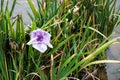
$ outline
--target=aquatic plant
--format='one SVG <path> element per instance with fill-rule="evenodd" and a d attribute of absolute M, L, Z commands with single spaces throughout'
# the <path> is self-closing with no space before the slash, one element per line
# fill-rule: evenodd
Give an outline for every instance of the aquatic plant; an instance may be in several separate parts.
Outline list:
<path fill-rule="evenodd" d="M 119 17 L 114 14 L 118 14 L 115 10 L 115 1 L 117 0 L 46 0 L 36 0 L 37 2 L 38 8 L 35 7 L 32 0 L 27 0 L 33 14 L 33 16 L 29 11 L 28 14 L 32 21 L 29 26 L 27 30 L 25 30 L 24 23 L 22 17 L 22 15 L 17 15 L 15 19 L 11 20 L 14 9 L 17 0 L 13 0 L 13 5 L 10 11 L 9 12 L 8 5 L 8 1 L 5 8 L 1 5 L 0 14 L 0 62 L 0 80 L 23 80 L 21 79 L 28 80 L 32 79 L 35 80 L 56 80 L 73 79 L 71 78 L 79 79 L 77 78 L 81 79 L 85 76 L 81 76 L 82 70 L 86 69 L 90 72 L 94 71 L 97 68 L 96 65 L 102 63 L 108 63 L 110 62 L 119 63 L 119 61 L 109 61 L 103 60 L 105 57 L 105 51 L 109 45 L 110 45 L 115 42 L 118 38 L 114 39 L 115 40 L 108 41 L 109 38 L 112 32 L 114 27 L 119 24 Z M 1 4 L 2 4 L 3 4 L 3 0 L 1 0 Z M 44 53 L 45 54 L 40 54 L 40 53 Z M 49 48 L 46 47 L 51 47 Z M 93 66 L 90 65 L 95 65 Z"/>
<path fill-rule="evenodd" d="M 30 45 L 32 44 L 33 47 L 42 53 L 43 53 L 47 50 L 47 46 L 51 48 L 53 48 L 52 44 L 50 44 L 50 39 L 51 35 L 48 33 L 40 29 L 36 29 L 38 30 L 35 30 L 30 33 L 31 39 L 27 44 Z"/>

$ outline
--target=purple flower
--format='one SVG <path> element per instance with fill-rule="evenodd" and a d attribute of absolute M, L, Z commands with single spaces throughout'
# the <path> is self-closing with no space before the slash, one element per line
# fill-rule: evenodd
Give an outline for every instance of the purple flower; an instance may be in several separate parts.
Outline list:
<path fill-rule="evenodd" d="M 59 0 L 60 3 L 64 2 L 62 1 L 64 0 Z"/>
<path fill-rule="evenodd" d="M 31 40 L 26 44 L 34 46 L 32 47 L 34 48 L 41 52 L 42 53 L 43 53 L 47 50 L 47 46 L 51 48 L 53 48 L 52 44 L 50 43 L 50 39 L 51 35 L 47 32 L 44 31 L 40 29 L 39 29 L 32 31 L 30 34 Z"/>

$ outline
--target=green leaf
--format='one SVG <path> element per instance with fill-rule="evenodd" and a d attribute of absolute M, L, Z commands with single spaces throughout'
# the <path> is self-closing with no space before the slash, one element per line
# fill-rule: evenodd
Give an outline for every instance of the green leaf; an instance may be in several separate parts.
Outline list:
<path fill-rule="evenodd" d="M 33 13 L 35 18 L 39 17 L 38 16 L 38 13 L 34 5 L 33 4 L 32 0 L 27 0 L 30 7 Z"/>
<path fill-rule="evenodd" d="M 61 69 L 63 69 L 66 65 L 67 67 L 68 62 L 69 64 L 70 62 L 76 55 L 77 54 L 74 54 L 71 56 L 62 64 Z"/>
<path fill-rule="evenodd" d="M 16 4 L 16 0 L 14 0 L 12 6 L 12 8 L 10 12 L 10 15 L 11 17 L 14 10 Z"/>
<path fill-rule="evenodd" d="M 113 63 L 117 64 L 120 63 L 120 61 L 118 60 L 98 60 L 100 61 L 95 61 L 90 63 L 85 66 L 85 67 L 95 64 L 108 63 Z"/>
<path fill-rule="evenodd" d="M 68 73 L 65 74 L 65 76 L 68 76 L 70 73 L 76 69 L 81 65 L 83 66 L 82 64 L 86 63 L 87 64 L 87 62 L 89 62 L 92 61 L 99 54 L 113 43 L 118 40 L 117 39 L 119 39 L 120 37 L 116 38 L 104 44 L 103 46 L 100 47 L 97 49 L 92 53 L 83 59 L 80 62 L 78 62 L 78 64 L 75 65 L 70 71 L 68 71 Z M 82 69 L 83 67 L 81 68 Z M 86 66 L 84 65 L 84 66 Z"/>
<path fill-rule="evenodd" d="M 36 67 L 39 74 L 40 74 L 41 80 L 45 80 L 45 78 L 44 74 L 40 68 L 35 62 L 32 56 L 32 60 L 35 65 L 35 67 Z"/>
<path fill-rule="evenodd" d="M 54 53 L 65 44 L 72 39 L 73 39 L 79 35 L 79 34 L 74 35 L 76 34 L 72 34 L 72 35 L 68 37 L 63 41 L 61 42 L 55 47 L 53 49 L 49 54 L 53 54 Z"/>

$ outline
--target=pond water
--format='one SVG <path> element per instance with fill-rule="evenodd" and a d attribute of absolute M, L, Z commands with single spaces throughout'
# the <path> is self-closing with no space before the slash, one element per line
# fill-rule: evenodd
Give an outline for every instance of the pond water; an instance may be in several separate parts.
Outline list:
<path fill-rule="evenodd" d="M 107 64 L 106 67 L 108 78 L 108 80 L 120 80 L 120 64 Z M 114 60 L 120 60 L 120 40 L 118 40 L 118 41 L 114 43 L 108 48 L 107 53 L 107 59 Z M 120 26 L 119 26 L 115 28 L 113 33 L 111 37 L 112 40 L 114 38 L 120 36 Z"/>
<path fill-rule="evenodd" d="M 120 80 L 120 64 L 106 64 L 106 68 L 108 79 L 109 80 Z M 114 60 L 120 60 L 120 40 L 118 40 L 118 41 L 114 43 L 108 48 L 107 53 L 107 59 Z M 120 25 L 116 27 L 115 28 L 110 39 L 111 39 L 115 38 L 119 36 L 120 38 Z M 116 8 L 119 9 L 120 7 L 120 0 L 117 0 Z"/>
<path fill-rule="evenodd" d="M 31 10 L 30 9 L 29 4 L 28 6 L 27 0 L 17 0 L 17 5 L 16 3 L 15 9 L 12 16 L 14 17 L 15 16 L 18 14 L 21 14 L 23 17 L 23 19 L 25 23 L 25 25 L 27 25 L 31 23 L 31 21 L 28 15 L 27 16 L 27 11 L 31 13 L 33 15 Z M 9 0 L 9 6 L 8 4 L 9 9 L 11 9 L 13 1 L 11 0 Z M 37 5 L 36 0 L 32 0 L 34 5 L 35 5 L 35 6 L 37 9 Z M 6 2 L 7 0 L 4 1 Z"/>

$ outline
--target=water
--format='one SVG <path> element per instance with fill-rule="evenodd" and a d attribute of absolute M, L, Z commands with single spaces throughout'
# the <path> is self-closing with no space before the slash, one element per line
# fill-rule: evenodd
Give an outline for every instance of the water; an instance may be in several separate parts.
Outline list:
<path fill-rule="evenodd" d="M 106 68 L 108 79 L 109 80 L 120 80 L 120 64 L 106 64 Z M 107 59 L 112 60 L 120 60 L 120 40 L 118 40 L 118 41 L 114 43 L 108 48 L 107 53 Z M 110 39 L 117 38 L 115 37 L 120 37 L 120 25 L 118 26 L 114 29 L 114 30 Z M 120 5 L 120 0 L 117 0 L 116 8 L 119 9 Z"/>
<path fill-rule="evenodd" d="M 120 80 L 120 64 L 107 64 L 106 67 L 108 78 L 108 80 Z M 107 53 L 107 59 L 114 60 L 120 60 L 120 40 L 118 40 L 118 41 L 114 43 L 108 48 Z M 111 37 L 112 40 L 114 38 L 120 36 L 120 26 L 116 27 Z"/>
<path fill-rule="evenodd" d="M 25 23 L 27 25 L 31 23 L 31 19 L 29 17 L 27 13 L 27 11 L 31 13 L 33 15 L 31 10 L 28 4 L 27 0 L 17 0 L 17 4 L 15 5 L 15 9 L 13 13 L 12 17 L 16 16 L 18 14 L 22 15 L 23 19 L 23 20 Z M 11 9 L 13 1 L 11 0 L 9 0 L 9 6 L 8 4 L 9 9 Z M 35 5 L 36 9 L 37 8 L 37 4 L 36 1 L 38 0 L 32 0 L 34 5 Z M 4 1 L 6 2 L 7 0 Z"/>

